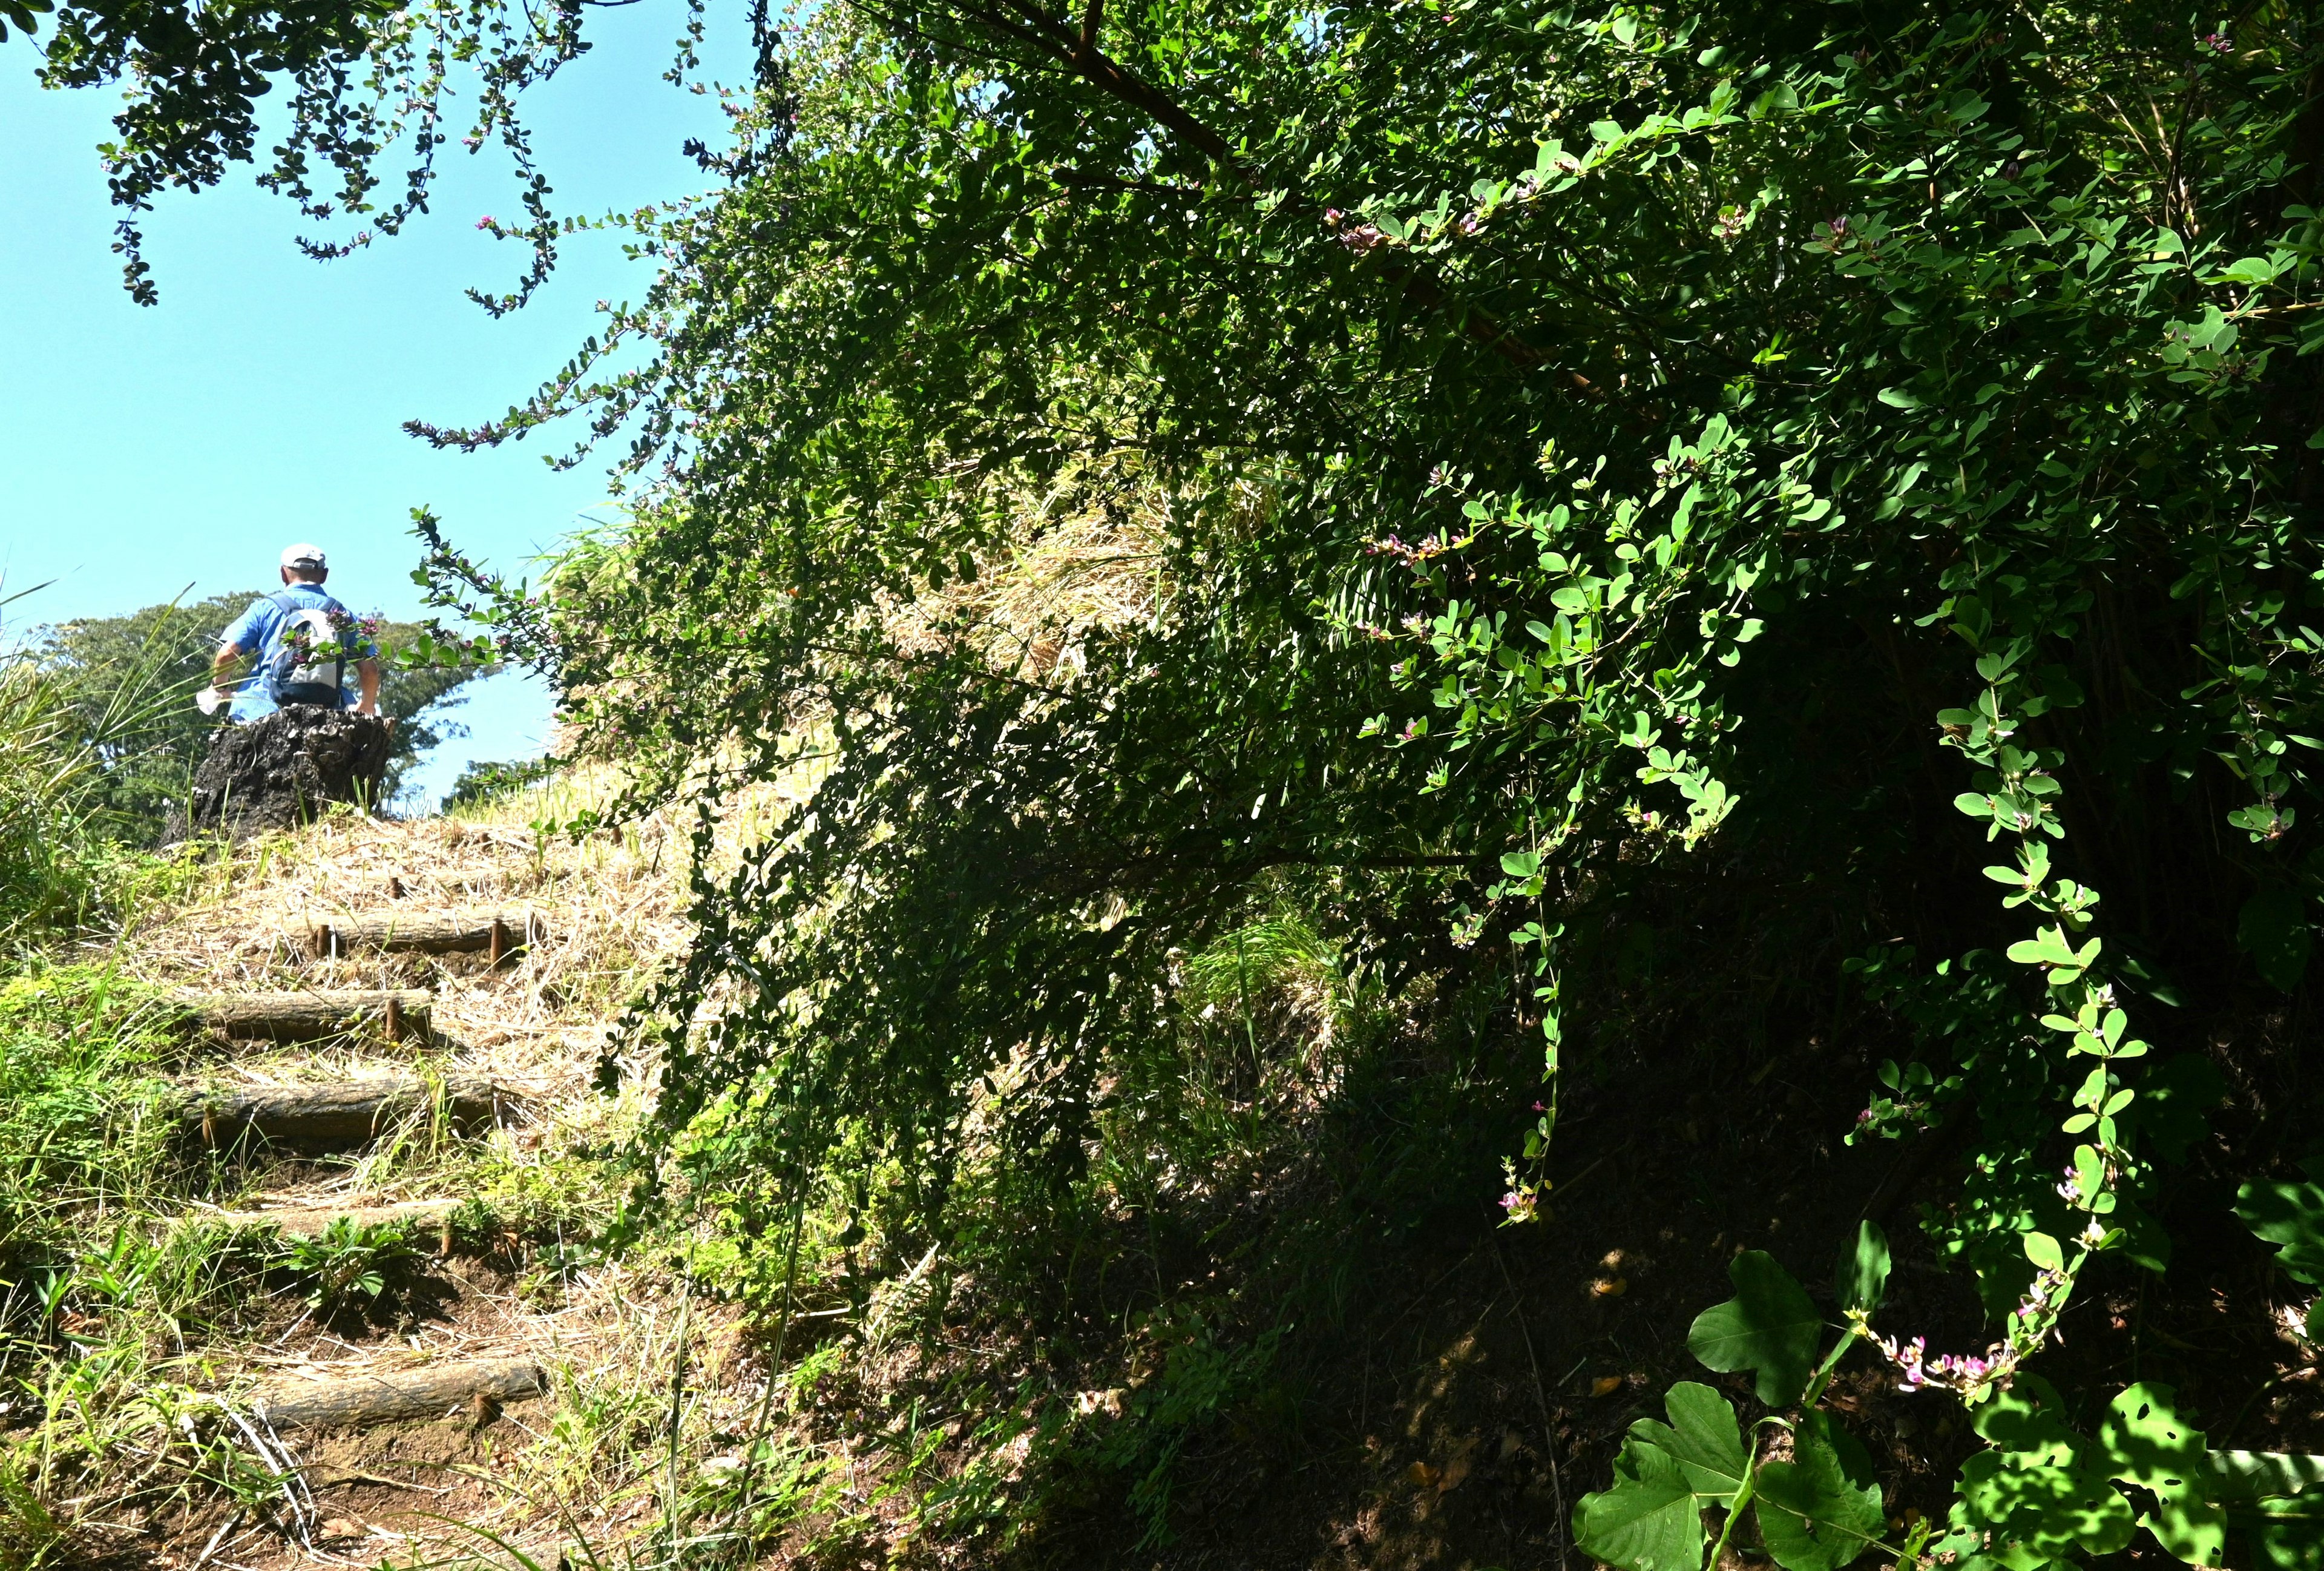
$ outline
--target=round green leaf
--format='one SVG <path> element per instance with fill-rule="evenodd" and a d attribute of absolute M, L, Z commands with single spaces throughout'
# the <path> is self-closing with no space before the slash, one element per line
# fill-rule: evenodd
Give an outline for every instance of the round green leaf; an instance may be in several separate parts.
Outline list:
<path fill-rule="evenodd" d="M 1696 1571 L 1703 1554 L 1705 1539 L 1696 1493 L 1680 1463 L 1658 1446 L 1632 1441 L 1616 1461 L 1614 1488 L 1584 1495 L 1575 1513 L 1575 1543 L 1586 1554 L 1621 1571 Z"/>
<path fill-rule="evenodd" d="M 1757 1474 L 1757 1500 L 1761 1537 L 1769 1553 L 1787 1571 L 1835 1571 L 1853 1561 L 1877 1542 L 1883 1525 L 1882 1496 L 1863 1448 L 1820 1410 L 1805 1416 L 1794 1430 L 1793 1459 L 1764 1465 Z"/>
<path fill-rule="evenodd" d="M 1728 1268 L 1738 1296 L 1702 1312 L 1691 1326 L 1687 1342 L 1690 1352 L 1709 1368 L 1723 1372 L 1748 1369 L 1757 1371 L 1756 1395 L 1771 1407 L 1786 1407 L 1799 1399 L 1814 1365 L 1823 1322 L 1812 1301 L 1772 1256 L 1757 1250 L 1738 1253 Z"/>

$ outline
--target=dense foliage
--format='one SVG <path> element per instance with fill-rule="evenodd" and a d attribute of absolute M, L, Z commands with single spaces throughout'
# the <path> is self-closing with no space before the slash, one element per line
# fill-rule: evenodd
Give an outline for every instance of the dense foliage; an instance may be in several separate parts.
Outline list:
<path fill-rule="evenodd" d="M 1093 11 L 1079 32 L 1035 10 L 825 15 L 742 117 L 727 192 L 654 228 L 665 280 L 596 354 L 643 334 L 661 357 L 596 384 L 589 355 L 486 440 L 574 407 L 634 420 L 677 467 L 660 507 L 561 580 L 566 673 L 604 739 L 761 774 L 781 769 L 792 725 L 819 716 L 840 752 L 801 828 L 706 899 L 695 963 L 655 1003 L 680 1023 L 728 977 L 751 985 L 713 1028 L 666 1030 L 666 1120 L 742 1097 L 750 1131 L 692 1148 L 702 1169 L 855 1137 L 896 1156 L 929 1224 L 997 1065 L 1030 1067 L 1007 1125 L 1022 1163 L 1071 1172 L 1120 1043 L 1153 1031 L 1177 952 L 1204 944 L 1258 884 L 1287 890 L 1398 982 L 1478 964 L 1415 938 L 1432 907 L 1463 945 L 1528 956 L 1514 1010 L 1545 1032 L 1550 1075 L 1609 1052 L 1590 1015 L 1605 915 L 1668 881 L 1769 882 L 1840 946 L 1895 1026 L 1903 1065 L 1865 1132 L 1904 1133 L 1972 1105 L 1981 1160 L 1930 1230 L 1975 1273 L 2002 1338 L 1943 1358 L 1889 1337 L 1899 1367 L 1984 1405 L 2052 1335 L 2092 1259 L 2168 1260 L 2144 1203 L 2221 1088 L 2211 1066 L 2127 1035 L 2130 1014 L 2191 1046 L 2302 979 L 2317 871 L 2298 807 L 2318 724 L 2312 362 L 2311 36 L 2297 14 L 2250 15 L 2224 33 L 2172 7 L 1797 17 L 1705 5 L 1537 15 L 1477 5 L 1339 11 Z M 1059 516 L 1137 509 L 1155 587 L 1138 616 L 1045 625 L 1007 646 L 939 615 L 933 633 L 889 612 L 1008 564 Z M 2033 1557 L 2120 1548 L 2112 1527 L 2065 1533 L 1971 1488 L 1943 1549 Z M 2157 1529 L 2174 1553 L 2214 1564 L 2221 1545 L 2182 1523 Z M 1554 1152 L 1554 1095 L 1525 1154 Z M 1539 1187 L 1517 1173 L 1504 1204 L 1528 1215 Z"/>
<path fill-rule="evenodd" d="M 1843 1298 L 1850 1328 L 1915 1385 L 1956 1389 L 1991 1445 L 1965 1471 L 1950 1521 L 1891 1548 L 2018 1567 L 2123 1548 L 2138 1516 L 2174 1556 L 2219 1565 L 2231 1530 L 2284 1567 L 2317 1563 L 2298 1459 L 2213 1465 L 2160 1387 L 2082 1392 L 2098 1438 L 2067 1428 L 2032 1369 L 2091 1271 L 2168 1268 L 2161 1197 L 2231 1081 L 2246 1120 L 2247 1213 L 2300 1260 L 2324 1216 L 2273 1164 L 2298 1152 L 2303 986 L 2324 861 L 2302 800 L 2323 733 L 2318 344 L 2319 20 L 2295 4 L 2215 17 L 2175 5 L 1770 8 L 1695 0 L 1577 12 L 1450 0 L 1338 9 L 963 3 L 817 9 L 761 64 L 710 198 L 628 220 L 663 276 L 525 407 L 438 443 L 495 444 L 567 414 L 633 439 L 634 522 L 574 546 L 545 605 L 512 592 L 491 613 L 554 661 L 594 744 L 641 763 L 648 795 L 816 772 L 808 807 L 728 879 L 705 878 L 690 961 L 632 1020 L 659 1045 L 669 1176 L 732 1208 L 767 1281 L 788 1281 L 809 1187 L 835 1176 L 895 1240 L 956 1241 L 989 1209 L 1066 1206 L 1124 1093 L 1181 1043 L 1186 967 L 1282 905 L 1314 924 L 1349 975 L 1441 1007 L 1508 1091 L 1547 1079 L 1531 1129 L 1509 1127 L 1508 1215 L 1532 1216 L 1555 1169 L 1561 1084 L 1793 1018 L 1840 1019 L 1889 1057 L 1858 1135 L 1967 1134 L 1974 1160 L 1923 1227 L 1976 1282 L 1996 1340 L 1941 1355 L 1874 1321 L 1878 1284 Z M 1585 1548 L 1638 1571 L 1694 1560 L 1712 1507 L 1791 1571 L 1831 1571 L 1881 1539 L 1852 1440 L 1823 1409 L 1813 1305 L 1770 1260 L 1701 1345 L 1748 1369 L 1791 1457 L 1760 1469 L 1723 1397 L 1683 1384 L 1578 1524 Z M 491 580 L 438 543 L 444 600 L 481 608 Z"/>

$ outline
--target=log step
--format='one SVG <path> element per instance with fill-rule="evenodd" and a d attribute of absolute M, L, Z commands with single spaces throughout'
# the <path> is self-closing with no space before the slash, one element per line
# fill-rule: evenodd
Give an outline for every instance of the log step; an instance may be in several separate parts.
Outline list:
<path fill-rule="evenodd" d="M 335 1151 L 364 1144 L 415 1112 L 431 1107 L 438 1087 L 419 1077 L 383 1077 L 289 1086 L 197 1089 L 187 1098 L 180 1117 L 211 1146 L 231 1144 L 247 1135 L 300 1151 Z M 440 1086 L 451 1123 L 463 1131 L 494 1121 L 514 1099 L 487 1079 L 448 1077 Z"/>
<path fill-rule="evenodd" d="M 446 1363 L 313 1381 L 276 1381 L 259 1387 L 247 1397 L 251 1411 L 276 1429 L 332 1429 L 409 1419 L 442 1418 L 466 1408 L 473 1417 L 486 1418 L 500 1405 L 546 1395 L 550 1388 L 544 1370 L 528 1358 Z"/>
<path fill-rule="evenodd" d="M 493 965 L 546 938 L 546 926 L 537 915 L 528 911 L 512 917 L 496 913 L 487 919 L 447 913 L 418 913 L 322 919 L 310 922 L 308 938 L 313 956 L 319 960 L 366 949 L 437 954 L 484 951 Z"/>
<path fill-rule="evenodd" d="M 257 1211 L 188 1213 L 182 1219 L 188 1223 L 237 1228 L 271 1228 L 284 1238 L 305 1239 L 318 1236 L 342 1216 L 359 1228 L 394 1223 L 410 1223 L 423 1229 L 440 1227 L 464 1203 L 448 1197 L 368 1205 L 290 1206 Z"/>
<path fill-rule="evenodd" d="M 342 990 L 250 994 L 180 994 L 179 1000 L 206 1027 L 231 1040 L 313 1041 L 347 1034 L 377 1023 L 391 1040 L 407 1036 L 428 1040 L 432 995 L 424 988 L 377 991 Z"/>

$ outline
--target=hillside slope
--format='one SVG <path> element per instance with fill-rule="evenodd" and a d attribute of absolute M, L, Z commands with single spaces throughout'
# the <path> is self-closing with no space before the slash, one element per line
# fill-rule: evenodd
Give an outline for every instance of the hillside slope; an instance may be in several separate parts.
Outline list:
<path fill-rule="evenodd" d="M 1633 1046 L 1570 1087 L 1542 1226 L 1504 1231 L 1491 1200 L 1513 1042 L 1433 1000 L 1366 992 L 1288 912 L 1185 961 L 1179 1002 L 1201 1049 L 1116 1078 L 1070 1208 L 1021 1209 L 1003 1147 L 970 1142 L 956 1234 L 890 1232 L 858 1171 L 827 1174 L 785 1270 L 781 1226 L 639 1154 L 657 1066 L 633 1052 L 597 1090 L 609 1024 L 686 943 L 691 825 L 666 816 L 574 836 L 563 829 L 604 782 L 564 781 L 455 818 L 387 824 L 346 818 L 180 865 L 173 886 L 110 949 L 0 991 L 10 1081 L 0 1131 L 21 1154 L 9 1206 L 11 1374 L 5 1563 L 218 1566 L 553 1564 L 1204 1567 L 1574 1567 L 1565 1523 L 1672 1379 L 1707 1379 L 1750 1411 L 1750 1380 L 1702 1371 L 1685 1341 L 1741 1250 L 1767 1250 L 1814 1290 L 1867 1211 L 1888 1220 L 1898 1266 L 1886 1315 L 1944 1345 L 1974 1343 L 1983 1311 L 1911 1218 L 1956 1181 L 1957 1146 L 1844 1144 L 1872 1049 L 1815 1024 L 1657 1054 L 1644 1014 Z M 2060 1381 L 2165 1380 L 2218 1416 L 2212 1444 L 2324 1449 L 2310 1360 L 2254 1293 L 2229 1302 L 2211 1288 L 2266 1271 L 2255 1240 L 2200 1223 L 2219 1180 L 2197 1156 L 2171 1274 L 2111 1273 L 2052 1362 Z M 1979 1444 L 1956 1413 L 1859 1355 L 1830 1400 L 1879 1460 L 1894 1524 L 1947 1510 L 1953 1467 Z M 317 1041 L 217 1040 L 176 999 L 346 1001 L 355 993 L 408 1001 Z M 458 916 L 475 931 L 501 917 L 508 952 L 315 951 L 314 932 Z M 716 831 L 720 859 L 779 824 L 789 800 L 774 790 L 739 803 Z M 287 1117 L 302 1098 L 340 1107 L 336 1132 L 303 1151 Z M 344 1106 L 380 1086 L 404 1088 L 352 1130 Z M 996 1097 L 1033 1085 L 1003 1065 Z"/>
<path fill-rule="evenodd" d="M 149 1140 L 118 1135 L 104 1183 L 59 1188 L 53 1206 L 20 1224 L 50 1306 L 31 1382 L 45 1395 L 36 1446 L 17 1452 L 17 1555 L 127 1553 L 160 1564 L 275 1565 L 311 1556 L 374 1561 L 487 1548 L 476 1529 L 550 1548 L 579 1533 L 611 1541 L 665 1503 L 669 1394 L 682 1366 L 688 1432 L 717 1426 L 731 1405 L 733 1313 L 687 1299 L 662 1253 L 612 1257 L 587 1249 L 618 1210 L 622 1174 L 604 1159 L 638 1118 L 638 1091 L 609 1099 L 589 1089 L 611 1018 L 680 939 L 687 838 L 661 818 L 575 841 L 557 832 L 585 792 L 564 784 L 460 818 L 394 824 L 345 818 L 187 864 L 178 888 L 98 960 L 14 984 L 9 1023 L 19 1030 L 77 1015 L 89 1035 L 143 1044 L 115 1065 L 109 1114 L 165 1130 Z M 172 1006 L 194 994 L 259 1007 L 388 990 L 424 1003 L 307 1041 L 227 1040 Z M 451 914 L 507 920 L 511 953 L 314 952 L 316 925 Z M 450 1381 L 452 1416 L 326 1431 L 298 1428 L 301 1404 L 403 1390 L 420 1374 Z M 317 1097 L 398 1088 L 346 1127 L 301 1134 L 300 1110 Z M 462 1088 L 484 1084 L 492 1105 L 463 1121 Z M 179 1109 L 193 1086 L 214 1111 L 207 1119 Z M 249 1108 L 269 1109 L 263 1129 L 237 1122 Z"/>

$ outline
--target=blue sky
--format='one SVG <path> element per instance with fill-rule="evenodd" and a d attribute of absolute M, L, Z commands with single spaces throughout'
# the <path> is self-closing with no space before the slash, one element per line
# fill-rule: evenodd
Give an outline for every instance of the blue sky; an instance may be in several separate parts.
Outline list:
<path fill-rule="evenodd" d="M 522 271 L 522 251 L 475 230 L 481 214 L 516 215 L 515 187 L 496 151 L 450 157 L 431 212 L 396 238 L 327 265 L 297 253 L 298 214 L 238 171 L 221 189 L 163 197 L 145 225 L 161 304 L 141 309 L 121 291 L 111 208 L 95 145 L 109 133 L 110 96 L 39 90 L 29 48 L 14 37 L 0 51 L 0 568 L 8 593 L 54 581 L 4 612 L 13 624 L 121 612 L 190 591 L 196 596 L 269 583 L 281 546 L 311 539 L 331 553 L 333 590 L 358 609 L 417 614 L 408 510 L 427 504 L 469 553 L 512 569 L 607 506 L 603 464 L 558 476 L 541 462 L 553 439 L 471 456 L 435 451 L 401 432 L 406 418 L 461 424 L 497 415 L 558 366 L 596 322 L 594 301 L 641 295 L 651 274 L 620 257 L 616 236 L 585 236 L 569 245 L 558 274 L 528 310 L 494 322 L 462 296 L 464 286 L 504 291 Z M 718 144 L 724 118 L 715 101 L 659 81 L 685 11 L 675 0 L 589 12 L 594 50 L 523 101 L 561 212 L 625 208 L 703 189 L 708 179 L 678 149 L 688 135 Z M 719 35 L 716 10 L 706 63 L 731 80 L 743 74 L 742 39 Z M 524 685 L 500 680 L 471 707 L 507 709 Z M 503 758 L 517 751 L 479 744 L 461 751 Z"/>

